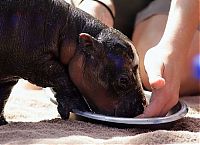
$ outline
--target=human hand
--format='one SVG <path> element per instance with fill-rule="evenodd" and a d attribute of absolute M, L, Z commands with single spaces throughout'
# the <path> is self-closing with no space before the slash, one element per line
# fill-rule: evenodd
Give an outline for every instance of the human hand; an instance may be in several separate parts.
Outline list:
<path fill-rule="evenodd" d="M 79 6 L 77 7 L 88 13 L 94 17 L 98 19 L 108 26 L 111 27 L 113 26 L 114 22 L 114 21 L 110 13 L 103 5 L 96 1 L 90 0 L 83 0 L 85 1 L 81 2 Z M 113 4 L 111 0 L 104 1 L 102 0 L 102 2 L 110 8 L 113 14 L 114 14 L 114 8 Z"/>
<path fill-rule="evenodd" d="M 152 117 L 165 116 L 170 109 L 175 105 L 177 104 L 179 97 L 179 92 L 181 79 L 181 75 L 180 75 L 182 72 L 181 67 L 184 63 L 184 57 L 180 56 L 180 52 L 174 50 L 176 49 L 169 45 L 158 45 L 148 50 L 145 56 L 144 63 L 147 74 L 149 78 L 149 82 L 152 89 L 152 94 L 151 98 L 150 103 L 144 111 L 139 117 L 143 118 L 148 117 Z"/>
<path fill-rule="evenodd" d="M 167 22 L 163 35 L 160 40 L 158 44 L 154 47 L 148 50 L 146 54 L 144 59 L 144 63 L 147 74 L 149 78 L 149 83 L 152 89 L 152 95 L 150 103 L 147 107 L 144 112 L 140 117 L 148 117 L 163 116 L 178 102 L 180 86 L 181 82 L 184 82 L 184 72 L 188 70 L 183 70 L 184 66 L 188 60 L 188 53 L 191 48 L 191 44 L 197 27 L 199 24 L 199 14 L 198 16 L 199 7 L 198 9 L 199 1 L 197 0 L 190 0 L 192 1 L 184 0 L 177 1 L 171 1 L 171 4 Z M 188 21 L 192 17 L 194 21 Z"/>

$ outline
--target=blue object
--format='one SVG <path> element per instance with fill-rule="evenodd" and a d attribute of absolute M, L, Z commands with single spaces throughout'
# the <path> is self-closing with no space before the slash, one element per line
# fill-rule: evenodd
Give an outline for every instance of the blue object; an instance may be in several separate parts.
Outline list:
<path fill-rule="evenodd" d="M 195 56 L 193 60 L 193 74 L 195 78 L 200 80 L 200 54 L 199 54 Z"/>

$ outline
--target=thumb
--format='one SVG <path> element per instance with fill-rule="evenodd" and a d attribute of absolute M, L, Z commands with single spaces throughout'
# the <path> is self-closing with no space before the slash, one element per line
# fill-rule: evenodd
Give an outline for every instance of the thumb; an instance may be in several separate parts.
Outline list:
<path fill-rule="evenodd" d="M 165 79 L 163 78 L 162 77 L 160 74 L 152 72 L 148 72 L 149 80 L 150 85 L 152 89 L 159 89 L 165 86 Z"/>
<path fill-rule="evenodd" d="M 152 56 L 148 55 L 146 55 L 145 58 L 144 63 L 145 69 L 147 73 L 149 80 L 150 85 L 152 89 L 157 89 L 162 88 L 165 84 L 165 79 L 163 78 L 163 74 L 164 66 L 162 61 L 163 60 L 156 57 L 154 59 Z"/>

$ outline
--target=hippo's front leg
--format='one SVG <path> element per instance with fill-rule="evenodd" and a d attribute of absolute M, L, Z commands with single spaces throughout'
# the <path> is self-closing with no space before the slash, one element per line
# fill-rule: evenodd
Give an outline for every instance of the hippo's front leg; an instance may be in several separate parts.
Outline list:
<path fill-rule="evenodd" d="M 70 111 L 75 108 L 84 109 L 88 108 L 83 98 L 76 88 L 73 83 L 72 83 L 67 70 L 66 67 L 59 63 L 59 62 L 51 60 L 46 60 L 44 63 L 44 60 L 40 60 L 35 66 L 35 70 L 37 70 L 35 73 L 36 78 L 34 78 L 31 81 L 40 86 L 45 87 L 52 87 L 55 92 L 55 97 L 57 100 L 58 104 L 57 108 L 61 118 L 65 120 L 68 119 Z"/>
<path fill-rule="evenodd" d="M 71 109 L 87 110 L 88 107 L 87 106 L 83 98 L 79 92 L 72 83 L 70 79 L 69 78 L 67 82 L 68 86 L 64 88 L 60 87 L 53 87 L 53 90 L 56 92 L 55 97 L 57 101 L 58 105 L 57 108 L 60 115 L 62 119 L 67 120 L 69 116 L 69 112 L 73 110 Z"/>
<path fill-rule="evenodd" d="M 4 117 L 4 107 L 7 101 L 13 87 L 17 82 L 19 80 L 10 80 L 12 81 L 1 82 L 0 85 L 0 125 L 4 125 L 8 123 L 7 122 Z"/>

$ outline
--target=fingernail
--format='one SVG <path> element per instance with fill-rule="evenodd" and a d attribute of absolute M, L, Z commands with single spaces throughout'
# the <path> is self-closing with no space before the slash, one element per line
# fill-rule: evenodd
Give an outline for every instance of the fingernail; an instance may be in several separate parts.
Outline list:
<path fill-rule="evenodd" d="M 144 118 L 144 114 L 141 114 L 135 117 L 136 118 Z"/>

